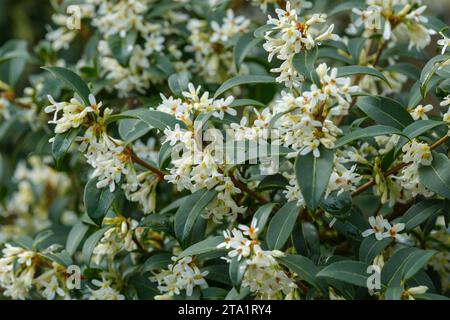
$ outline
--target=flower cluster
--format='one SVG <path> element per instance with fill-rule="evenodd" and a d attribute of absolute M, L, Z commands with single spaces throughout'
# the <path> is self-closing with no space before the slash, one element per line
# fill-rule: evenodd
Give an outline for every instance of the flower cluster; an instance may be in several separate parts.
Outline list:
<path fill-rule="evenodd" d="M 49 210 L 55 203 L 55 196 L 64 196 L 70 189 L 70 179 L 66 174 L 56 171 L 48 165 L 49 159 L 43 160 L 37 156 L 33 156 L 28 159 L 29 167 L 24 163 L 19 163 L 14 174 L 14 179 L 17 183 L 17 190 L 11 196 L 6 206 L 5 210 L 1 210 L 1 217 L 6 220 L 0 227 L 0 240 L 5 241 L 21 235 L 42 231 L 50 226 L 51 222 L 49 218 Z M 61 221 L 65 224 L 70 225 L 74 219 L 74 213 L 70 210 L 64 210 L 61 214 Z"/>
<path fill-rule="evenodd" d="M 157 273 L 150 279 L 158 283 L 158 290 L 166 296 L 180 295 L 183 290 L 188 297 L 192 296 L 194 288 L 205 288 L 209 287 L 204 277 L 208 275 L 208 271 L 201 271 L 196 265 L 191 256 L 180 258 L 175 256 L 171 259 L 175 262 L 169 265 L 167 270 L 163 270 L 159 273 Z M 158 298 L 163 300 L 163 295 Z"/>
<path fill-rule="evenodd" d="M 230 8 L 221 22 L 215 21 L 209 22 L 205 20 L 192 19 L 187 23 L 187 28 L 190 32 L 189 43 L 184 50 L 194 53 L 194 70 L 202 75 L 210 81 L 221 81 L 237 73 L 232 63 L 233 59 L 233 53 L 228 48 L 231 41 L 248 31 L 248 29 L 251 21 L 242 16 L 236 16 Z"/>
<path fill-rule="evenodd" d="M 33 287 L 39 289 L 43 297 L 49 300 L 53 300 L 57 297 L 66 298 L 70 298 L 65 281 L 66 272 L 64 267 L 54 262 L 50 263 L 37 252 L 6 244 L 2 252 L 2 258 L 0 258 L 0 287 L 4 289 L 3 294 L 14 299 L 19 299 L 23 300 L 29 297 L 30 292 Z M 43 264 L 46 266 L 46 271 L 39 275 L 38 273 Z M 47 253 L 51 253 L 50 249 Z"/>
<path fill-rule="evenodd" d="M 224 218 L 234 220 L 238 214 L 244 212 L 245 208 L 238 206 L 232 196 L 241 192 L 234 184 L 231 178 L 224 173 L 224 159 L 215 154 L 216 148 L 214 137 L 210 137 L 213 143 L 206 147 L 202 145 L 203 141 L 197 137 L 202 132 L 203 122 L 194 120 L 201 114 L 210 113 L 214 117 L 222 120 L 225 114 L 236 115 L 236 111 L 230 106 L 233 101 L 233 96 L 223 99 L 217 99 L 209 98 L 209 93 L 205 92 L 200 96 L 200 87 L 195 88 L 193 84 L 189 84 L 189 91 L 183 92 L 184 100 L 171 97 L 167 98 L 162 95 L 163 102 L 156 108 L 160 111 L 171 114 L 184 123 L 187 127 L 182 129 L 178 123 L 173 129 L 166 129 L 164 133 L 166 142 L 173 146 L 177 144 L 181 149 L 181 153 L 177 159 L 172 158 L 173 167 L 169 168 L 169 174 L 164 177 L 168 182 L 175 184 L 178 190 L 186 189 L 194 192 L 202 188 L 215 189 L 218 193 L 216 198 L 208 207 L 204 216 L 212 219 L 219 224 Z"/>
<path fill-rule="evenodd" d="M 378 215 L 379 216 L 373 217 L 374 216 L 369 217 L 369 223 L 372 228 L 365 230 L 362 234 L 363 237 L 367 237 L 374 234 L 377 240 L 381 240 L 385 238 L 392 238 L 402 242 L 406 239 L 403 235 L 399 234 L 405 227 L 405 223 L 396 223 L 395 225 L 391 225 L 388 220 L 384 219 L 382 216 Z"/>
<path fill-rule="evenodd" d="M 333 24 L 325 30 L 317 27 L 326 22 L 326 14 L 314 14 L 306 19 L 299 17 L 297 11 L 291 7 L 290 2 L 287 2 L 286 9 L 276 9 L 278 18 L 272 18 L 270 15 L 267 24 L 274 25 L 273 29 L 267 31 L 264 37 L 266 41 L 263 47 L 269 54 L 268 58 L 269 62 L 275 57 L 283 62 L 280 67 L 272 69 L 271 72 L 280 73 L 277 79 L 278 82 L 283 83 L 288 87 L 299 86 L 304 79 L 304 75 L 298 73 L 293 64 L 293 59 L 296 54 L 306 51 L 311 50 L 318 45 L 327 40 L 332 39 L 336 40 L 337 36 L 332 33 L 334 26 Z"/>
<path fill-rule="evenodd" d="M 98 179 L 97 188 L 103 188 L 108 187 L 111 193 L 116 190 L 116 185 L 121 184 L 127 198 L 131 201 L 141 203 L 146 214 L 153 211 L 155 207 L 154 197 L 156 189 L 157 178 L 148 172 L 138 173 L 133 165 L 131 160 L 132 154 L 123 141 L 111 137 L 107 131 L 107 121 L 112 113 L 112 109 L 106 108 L 101 112 L 102 103 L 97 103 L 94 96 L 90 94 L 89 99 L 90 105 L 86 106 L 76 98 L 71 99 L 70 102 L 55 102 L 53 98 L 49 96 L 51 105 L 45 108 L 46 113 L 54 113 L 53 119 L 49 123 L 56 124 L 54 133 L 64 133 L 71 129 L 82 127 L 87 127 L 83 135 L 76 137 L 76 141 L 80 142 L 79 150 L 84 153 L 88 163 L 94 168 L 92 177 Z M 153 150 L 154 145 L 151 141 L 146 147 L 142 147 L 142 142 L 138 141 L 134 144 L 140 146 L 144 151 L 143 155 L 150 158 L 155 157 Z M 60 110 L 63 115 L 58 118 Z"/>
<path fill-rule="evenodd" d="M 315 158 L 320 156 L 319 146 L 323 145 L 327 148 L 333 148 L 337 136 L 343 132 L 332 122 L 331 116 L 347 115 L 351 100 L 351 93 L 356 92 L 359 87 L 351 85 L 351 78 L 338 78 L 337 69 L 331 69 L 324 63 L 317 66 L 316 71 L 320 81 L 320 87 L 314 83 L 308 91 L 304 91 L 301 96 L 297 97 L 291 92 L 287 93 L 283 92 L 281 98 L 274 103 L 273 110 L 273 114 L 284 114 L 279 118 L 274 127 L 279 130 L 280 143 L 287 147 L 291 148 L 303 155 L 313 152 Z"/>
<path fill-rule="evenodd" d="M 421 5 L 422 0 L 397 0 L 391 1 L 371 0 L 367 0 L 368 9 L 360 10 L 354 7 L 353 11 L 358 18 L 350 25 L 347 30 L 351 34 L 356 34 L 359 27 L 364 26 L 364 36 L 369 37 L 382 31 L 382 35 L 385 42 L 390 40 L 394 43 L 403 39 L 407 36 L 409 40 L 409 50 L 414 47 L 418 50 L 425 48 L 431 41 L 431 35 L 435 34 L 435 31 L 423 25 L 429 21 L 423 14 L 426 9 L 426 5 Z"/>
<path fill-rule="evenodd" d="M 276 258 L 284 255 L 281 251 L 275 250 L 263 250 L 258 239 L 258 232 L 257 221 L 254 217 L 250 226 L 241 225 L 231 231 L 224 231 L 224 242 L 218 245 L 218 248 L 224 248 L 228 250 L 228 258 L 226 258 L 229 263 L 231 259 L 235 258 L 239 261 L 244 260 L 240 272 L 244 273 L 242 283 L 242 287 L 247 287 L 261 299 L 295 299 L 297 292 L 297 286 L 294 281 L 290 278 L 277 262 Z"/>

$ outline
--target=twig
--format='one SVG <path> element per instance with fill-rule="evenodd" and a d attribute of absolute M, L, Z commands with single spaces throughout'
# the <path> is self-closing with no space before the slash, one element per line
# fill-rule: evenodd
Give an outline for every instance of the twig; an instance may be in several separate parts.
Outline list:
<path fill-rule="evenodd" d="M 267 200 L 263 197 L 249 188 L 246 184 L 242 182 L 234 176 L 235 175 L 231 172 L 229 175 L 234 185 L 242 191 L 248 194 L 257 200 L 261 203 L 264 204 L 268 203 L 268 200 Z"/>
<path fill-rule="evenodd" d="M 164 173 L 158 169 L 154 167 L 140 158 L 132 151 L 131 152 L 131 159 L 133 162 L 138 164 L 152 172 L 157 176 L 160 181 L 164 180 Z"/>
<path fill-rule="evenodd" d="M 361 186 L 356 190 L 352 193 L 352 197 L 355 197 L 376 184 L 374 179 L 372 179 Z M 384 173 L 384 177 L 387 177 L 398 172 L 402 169 L 412 163 L 408 162 L 410 163 L 401 163 L 389 170 Z M 434 150 L 435 149 L 445 142 L 450 138 L 450 136 L 446 135 L 438 140 L 434 144 L 430 146 L 430 150 Z"/>

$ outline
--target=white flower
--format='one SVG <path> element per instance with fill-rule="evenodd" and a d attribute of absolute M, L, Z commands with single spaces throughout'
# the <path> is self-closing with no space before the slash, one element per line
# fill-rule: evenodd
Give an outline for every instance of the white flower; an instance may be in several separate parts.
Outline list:
<path fill-rule="evenodd" d="M 371 216 L 370 218 L 369 216 L 369 224 L 370 224 L 372 228 L 368 229 L 362 233 L 362 237 L 367 237 L 371 235 L 371 234 L 375 234 L 375 236 L 377 240 L 381 240 L 386 237 L 384 233 L 385 228 L 390 228 L 388 221 L 378 214 L 376 217 Z"/>
<path fill-rule="evenodd" d="M 257 227 L 257 219 L 253 217 L 250 227 L 245 225 L 240 224 L 239 226 L 238 226 L 240 230 L 242 230 L 244 235 L 248 236 L 252 239 L 255 239 L 259 230 Z"/>
<path fill-rule="evenodd" d="M 441 53 L 442 55 L 445 54 L 445 53 L 447 49 L 450 44 L 450 39 L 441 32 L 440 31 L 440 35 L 442 36 L 442 39 L 438 40 L 437 43 L 438 45 L 443 46 Z"/>
<path fill-rule="evenodd" d="M 424 120 L 428 120 L 428 115 L 427 117 L 426 112 L 433 110 L 433 106 L 429 104 L 424 106 L 423 105 L 419 105 L 410 112 L 410 113 L 414 120 L 418 120 L 420 119 Z"/>
<path fill-rule="evenodd" d="M 387 238 L 390 237 L 394 239 L 396 239 L 400 241 L 404 241 L 407 239 L 406 238 L 398 233 L 405 229 L 405 224 L 403 223 L 398 223 L 392 226 L 387 222 L 386 229 L 388 229 L 387 231 L 382 234 L 383 238 Z"/>
<path fill-rule="evenodd" d="M 61 297 L 65 297 L 66 294 L 63 289 L 60 288 L 58 280 L 55 276 L 52 276 L 50 282 L 46 283 L 43 284 L 45 288 L 42 293 L 43 296 L 48 300 L 54 300 L 57 295 Z"/>

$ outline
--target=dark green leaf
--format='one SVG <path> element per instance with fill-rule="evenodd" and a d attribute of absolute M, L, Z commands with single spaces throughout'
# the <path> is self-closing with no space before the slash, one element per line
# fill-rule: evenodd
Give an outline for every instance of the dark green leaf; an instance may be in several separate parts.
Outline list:
<path fill-rule="evenodd" d="M 311 211 L 315 210 L 319 204 L 328 184 L 332 171 L 334 154 L 333 150 L 327 149 L 320 145 L 320 157 L 315 157 L 312 152 L 305 155 L 298 154 L 295 164 L 295 169 L 297 180 L 306 203 L 308 207 Z"/>
<path fill-rule="evenodd" d="M 359 108 L 371 118 L 381 124 L 384 125 L 397 128 L 397 129 L 402 130 L 412 123 L 413 123 L 413 119 L 406 109 L 405 109 L 396 101 L 392 99 L 384 97 L 378 96 L 369 96 L 365 97 L 362 97 L 358 100 L 357 105 Z"/>
<path fill-rule="evenodd" d="M 70 70 L 66 68 L 54 66 L 49 67 L 41 67 L 50 72 L 57 78 L 62 81 L 65 85 L 77 93 L 83 101 L 86 106 L 90 105 L 89 98 L 90 90 L 86 83 L 77 74 Z"/>
<path fill-rule="evenodd" d="M 421 183 L 425 185 L 429 189 L 434 192 L 450 200 L 450 161 L 444 154 L 433 152 L 433 160 L 430 166 L 421 166 L 419 169 L 419 176 Z"/>
<path fill-rule="evenodd" d="M 271 76 L 259 75 L 246 75 L 242 76 L 237 76 L 226 81 L 222 84 L 214 94 L 214 98 L 216 98 L 225 92 L 234 87 L 242 85 L 261 83 L 276 83 L 276 82 L 275 78 Z"/>
<path fill-rule="evenodd" d="M 299 213 L 299 209 L 296 205 L 296 201 L 291 201 L 284 205 L 279 211 L 275 213 L 269 224 L 266 237 L 267 246 L 272 250 L 277 250 L 281 249 L 288 239 L 294 227 L 297 217 Z"/>

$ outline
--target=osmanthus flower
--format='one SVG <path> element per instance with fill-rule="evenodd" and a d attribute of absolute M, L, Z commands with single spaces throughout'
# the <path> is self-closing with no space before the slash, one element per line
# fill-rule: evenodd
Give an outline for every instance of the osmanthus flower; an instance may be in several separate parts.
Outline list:
<path fill-rule="evenodd" d="M 260 299 L 294 299 L 297 295 L 297 286 L 293 280 L 286 273 L 277 262 L 276 257 L 284 256 L 284 253 L 278 250 L 263 250 L 260 245 L 258 237 L 257 219 L 253 218 L 250 226 L 239 225 L 238 229 L 234 228 L 230 231 L 224 230 L 224 241 L 216 247 L 228 249 L 227 257 L 223 257 L 228 263 L 233 258 L 237 257 L 239 261 L 243 260 L 246 265 L 242 283 L 242 287 L 247 287 Z"/>
<path fill-rule="evenodd" d="M 184 99 L 167 98 L 163 96 L 163 100 L 156 110 L 171 114 L 186 124 L 186 129 L 177 124 L 172 128 L 165 129 L 163 140 L 176 148 L 180 146 L 182 150 L 178 157 L 171 160 L 173 165 L 169 170 L 169 174 L 164 175 L 165 180 L 176 185 L 177 190 L 187 189 L 192 192 L 204 188 L 209 190 L 214 189 L 219 192 L 214 200 L 208 205 L 202 214 L 206 219 L 210 219 L 219 224 L 225 218 L 231 221 L 235 220 L 237 215 L 244 212 L 245 208 L 235 202 L 233 195 L 241 192 L 224 172 L 224 167 L 227 163 L 227 159 L 217 158 L 215 151 L 216 146 L 213 142 L 207 146 L 200 145 L 197 138 L 196 118 L 203 113 L 211 112 L 212 117 L 222 120 L 225 114 L 236 115 L 236 110 L 230 107 L 234 98 L 230 96 L 226 98 L 216 99 L 209 97 L 209 92 L 200 93 L 201 87 L 196 87 L 190 82 L 187 91 L 182 92 Z"/>
<path fill-rule="evenodd" d="M 209 272 L 207 271 L 201 271 L 190 256 L 181 258 L 174 256 L 171 259 L 175 262 L 169 265 L 168 269 L 164 269 L 158 273 L 154 273 L 154 276 L 150 278 L 151 281 L 158 282 L 158 289 L 164 297 L 165 295 L 172 296 L 179 295 L 183 290 L 189 298 L 192 295 L 194 288 L 198 287 L 201 289 L 208 288 L 208 284 L 205 279 Z"/>
<path fill-rule="evenodd" d="M 237 74 L 236 66 L 232 63 L 233 52 L 229 50 L 229 45 L 232 40 L 248 31 L 250 24 L 250 20 L 243 16 L 235 16 L 233 9 L 228 9 L 224 18 L 220 21 L 210 21 L 193 18 L 187 22 L 187 28 L 190 33 L 185 51 L 194 53 L 194 62 L 192 68 L 194 71 L 200 73 L 207 81 L 222 82 L 230 76 Z"/>
<path fill-rule="evenodd" d="M 418 170 L 419 166 L 427 166 L 431 165 L 433 159 L 430 147 L 428 144 L 419 142 L 416 138 L 403 145 L 402 150 L 404 153 L 402 157 L 403 162 L 409 164 L 409 165 L 402 169 L 394 178 L 406 192 L 404 192 L 404 198 L 406 199 L 421 195 L 428 197 L 433 196 L 434 193 L 426 188 L 421 182 L 419 177 Z"/>
<path fill-rule="evenodd" d="M 428 117 L 426 113 L 432 110 L 433 110 L 433 106 L 430 104 L 424 106 L 423 105 L 419 105 L 410 111 L 410 113 L 414 120 L 428 120 Z"/>
<path fill-rule="evenodd" d="M 383 238 L 387 238 L 390 237 L 397 240 L 401 242 L 404 242 L 406 239 L 407 238 L 400 234 L 399 233 L 405 229 L 405 224 L 403 223 L 397 223 L 393 225 L 392 225 L 388 222 L 387 221 L 386 226 L 387 231 L 384 232 L 382 236 Z"/>
<path fill-rule="evenodd" d="M 107 217 L 103 219 L 103 224 L 110 227 L 105 233 L 93 250 L 93 261 L 98 265 L 100 264 L 103 258 L 113 259 L 117 253 L 123 250 L 131 252 L 137 249 L 137 246 L 134 239 L 136 235 L 136 229 L 138 225 L 137 221 L 130 218 L 127 219 L 122 216 L 111 218 Z"/>
<path fill-rule="evenodd" d="M 66 173 L 57 171 L 49 165 L 53 160 L 47 157 L 42 158 L 36 155 L 29 157 L 27 162 L 19 162 L 16 166 L 12 180 L 17 186 L 16 190 L 9 196 L 6 202 L 6 210 L 0 213 L 0 215 L 4 220 L 0 227 L 0 241 L 3 242 L 26 234 L 39 232 L 49 227 L 52 223 L 49 213 L 51 207 L 55 202 L 55 198 L 67 195 L 71 187 L 71 183 L 69 178 Z M 61 217 L 65 218 L 68 210 L 63 210 Z"/>
<path fill-rule="evenodd" d="M 274 112 L 272 117 L 279 113 L 282 114 L 274 125 L 274 128 L 278 130 L 279 136 L 278 142 L 283 145 L 291 148 L 295 151 L 294 156 L 298 153 L 305 155 L 312 152 L 316 158 L 320 156 L 319 146 L 323 145 L 327 148 L 333 148 L 336 137 L 342 133 L 341 129 L 336 126 L 332 120 L 333 116 L 347 114 L 351 99 L 350 94 L 358 90 L 358 86 L 350 86 L 350 78 L 337 78 L 337 68 L 330 69 L 325 63 L 321 63 L 316 69 L 321 85 L 320 89 L 317 85 L 313 84 L 309 90 L 303 92 L 300 97 L 295 97 L 294 93 L 283 93 L 280 99 L 276 101 L 273 107 Z"/>
<path fill-rule="evenodd" d="M 401 297 L 402 299 L 407 300 L 415 300 L 416 296 L 422 295 L 426 293 L 427 292 L 429 288 L 427 286 L 421 285 L 420 286 L 412 287 L 407 289 L 402 292 Z"/>
<path fill-rule="evenodd" d="M 450 38 L 449 38 L 441 32 L 440 31 L 440 35 L 442 36 L 442 39 L 438 40 L 437 43 L 438 45 L 443 47 L 441 52 L 442 56 L 447 50 L 448 46 L 450 46 Z"/>
<path fill-rule="evenodd" d="M 26 249 L 6 243 L 2 251 L 2 258 L 0 258 L 0 287 L 3 291 L 3 295 L 10 298 L 23 300 L 29 298 L 32 291 L 36 289 L 45 298 L 50 300 L 58 297 L 68 297 L 68 291 L 65 287 L 65 267 L 55 262 L 51 262 L 45 258 L 45 254 L 55 254 L 54 250 L 51 246 L 44 250 L 42 254 L 36 251 Z"/>
<path fill-rule="evenodd" d="M 10 111 L 9 113 L 10 102 L 6 99 L 2 97 L 0 97 L 0 120 L 6 120 L 10 118 Z"/>
<path fill-rule="evenodd" d="M 89 3 L 81 3 L 76 5 L 72 10 L 72 14 L 76 14 L 76 16 L 70 15 L 66 15 L 61 13 L 53 14 L 52 19 L 57 27 L 56 29 L 50 31 L 46 34 L 46 38 L 51 44 L 53 50 L 58 51 L 64 49 L 68 49 L 70 44 L 74 41 L 75 37 L 80 33 L 81 25 L 81 19 L 93 18 L 94 14 L 94 6 Z M 74 18 L 80 18 L 80 21 L 74 21 Z M 80 26 L 76 25 L 80 22 Z M 68 10 L 68 14 L 71 11 L 71 10 Z"/>
<path fill-rule="evenodd" d="M 431 41 L 431 36 L 437 32 L 423 25 L 428 22 L 428 18 L 423 15 L 427 7 L 421 4 L 420 0 L 405 1 L 401 0 L 386 1 L 378 0 L 366 0 L 367 8 L 363 10 L 356 8 L 352 10 L 356 14 L 357 18 L 347 29 L 352 34 L 356 34 L 360 26 L 364 25 L 364 30 L 363 35 L 368 37 L 381 32 L 384 41 L 390 41 L 395 43 L 404 39 L 405 35 L 408 37 L 410 50 L 415 46 L 418 51 L 427 46 Z"/>
<path fill-rule="evenodd" d="M 336 40 L 339 38 L 332 32 L 335 25 L 331 25 L 324 30 L 322 26 L 326 21 L 326 14 L 315 14 L 303 18 L 299 17 L 300 10 L 297 10 L 292 7 L 290 2 L 286 2 L 286 9 L 279 8 L 275 10 L 277 15 L 276 19 L 269 15 L 267 25 L 273 25 L 273 28 L 265 33 L 265 42 L 263 47 L 269 54 L 268 58 L 269 62 L 275 57 L 283 62 L 280 67 L 272 69 L 271 72 L 280 73 L 277 78 L 277 82 L 284 83 L 287 87 L 298 86 L 304 81 L 304 76 L 298 73 L 293 65 L 293 58 L 295 54 L 312 49 L 323 42 L 332 39 Z"/>
<path fill-rule="evenodd" d="M 94 279 L 91 282 L 93 286 L 88 288 L 89 293 L 86 295 L 89 300 L 125 300 L 125 296 L 121 294 L 116 285 L 116 287 L 113 282 L 113 277 L 109 274 L 103 271 L 101 274 L 102 280 Z"/>
<path fill-rule="evenodd" d="M 388 221 L 389 220 L 384 219 L 381 215 L 377 215 L 376 217 L 373 216 L 369 217 L 369 223 L 371 227 L 370 229 L 365 230 L 362 234 L 363 237 L 367 237 L 373 234 L 374 234 L 377 240 L 381 240 L 386 237 L 385 234 L 385 229 L 389 229 L 391 227 Z"/>

